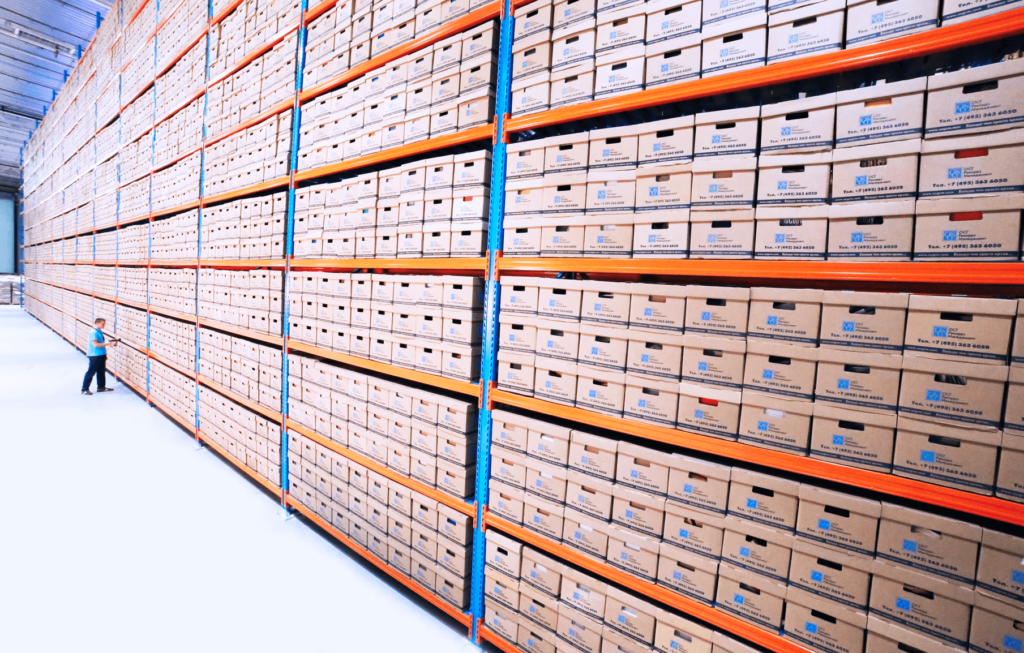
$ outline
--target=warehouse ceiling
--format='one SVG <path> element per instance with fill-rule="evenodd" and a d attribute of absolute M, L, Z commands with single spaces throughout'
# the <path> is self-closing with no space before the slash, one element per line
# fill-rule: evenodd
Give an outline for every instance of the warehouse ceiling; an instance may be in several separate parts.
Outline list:
<path fill-rule="evenodd" d="M 20 150 L 64 84 L 67 75 L 73 71 L 80 52 L 84 52 L 96 31 L 99 21 L 108 15 L 113 0 L 0 0 L 0 192 L 17 190 L 20 185 Z"/>

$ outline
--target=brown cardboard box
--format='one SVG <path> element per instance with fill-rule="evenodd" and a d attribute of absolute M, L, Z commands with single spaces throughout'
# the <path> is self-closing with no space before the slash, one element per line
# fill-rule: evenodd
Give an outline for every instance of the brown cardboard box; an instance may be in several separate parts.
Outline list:
<path fill-rule="evenodd" d="M 494 451 L 492 455 L 491 476 L 514 487 L 525 489 L 527 464 L 527 458 L 508 451 Z"/>
<path fill-rule="evenodd" d="M 808 539 L 829 547 L 833 547 L 870 557 L 874 556 L 881 509 L 880 502 L 803 484 L 800 489 L 800 499 L 796 530 L 797 537 Z"/>
<path fill-rule="evenodd" d="M 674 546 L 667 542 L 661 542 L 658 561 L 657 582 L 705 605 L 712 605 L 714 599 L 719 562 Z"/>
<path fill-rule="evenodd" d="M 603 559 L 607 556 L 609 541 L 609 523 L 605 521 L 596 519 L 574 509 L 567 508 L 564 512 L 562 539 L 563 544 L 576 548 L 593 556 Z"/>
<path fill-rule="evenodd" d="M 873 614 L 868 616 L 868 630 L 866 646 L 866 653 L 897 653 L 909 650 L 925 653 L 955 653 L 961 649 L 920 632 L 881 619 Z"/>
<path fill-rule="evenodd" d="M 486 566 L 494 568 L 514 580 L 519 580 L 523 545 L 516 541 L 493 530 L 488 533 L 486 549 Z"/>
<path fill-rule="evenodd" d="M 795 640 L 813 649 L 838 653 L 863 653 L 867 616 L 864 611 L 856 610 L 821 598 L 796 587 L 789 587 L 786 596 L 786 613 L 783 631 L 784 636 Z"/>
<path fill-rule="evenodd" d="M 939 199 L 925 199 L 917 201 L 913 260 L 950 260 L 1005 261 L 1017 260 L 1020 256 L 1021 212 L 1024 207 L 1024 196 L 1017 193 L 971 198 Z"/>
<path fill-rule="evenodd" d="M 1020 436 L 1024 436 L 1024 367 L 1011 366 L 1009 373 L 1009 382 L 1006 403 L 1006 409 L 1003 421 L 1003 428 Z M 1024 329 L 1024 324 L 1019 328 Z"/>
<path fill-rule="evenodd" d="M 906 327 L 906 350 L 921 356 L 946 360 L 966 360 L 996 365 L 1006 364 L 1008 360 L 1007 354 L 1010 346 L 1010 333 L 1017 307 L 1013 300 L 958 297 L 931 297 L 924 295 L 913 295 L 910 299 Z"/>
<path fill-rule="evenodd" d="M 553 632 L 557 627 L 557 600 L 536 589 L 524 582 L 520 586 L 520 602 L 518 608 L 521 617 L 529 620 Z M 521 622 L 521 625 L 527 626 L 526 622 Z"/>
<path fill-rule="evenodd" d="M 823 301 L 820 340 L 822 349 L 845 348 L 886 353 L 898 353 L 903 351 L 905 326 L 910 295 L 903 293 L 874 293 L 851 291 L 823 291 Z"/>
<path fill-rule="evenodd" d="M 916 200 L 910 199 L 890 202 L 877 202 L 834 204 L 828 207 L 829 227 L 827 254 L 830 259 L 858 261 L 863 260 L 910 260 L 912 253 Z"/>
<path fill-rule="evenodd" d="M 712 653 L 712 637 L 718 633 L 685 617 L 661 608 L 657 608 L 657 622 L 654 646 L 656 650 L 662 653 Z"/>
<path fill-rule="evenodd" d="M 541 422 L 539 420 L 531 423 L 528 438 L 527 455 L 544 461 L 553 465 L 565 467 L 568 463 L 568 452 L 571 429 Z"/>
<path fill-rule="evenodd" d="M 524 518 L 523 522 L 525 527 L 558 542 L 561 538 L 564 528 L 564 505 L 555 503 L 527 492 L 524 502 Z"/>
<path fill-rule="evenodd" d="M 983 532 L 977 574 L 977 590 L 979 594 L 988 594 L 1001 600 L 1013 603 L 1019 607 L 1024 607 L 1024 539 L 986 528 Z"/>
<path fill-rule="evenodd" d="M 746 349 L 746 340 L 710 337 L 694 334 L 685 334 L 683 338 L 683 352 L 681 372 L 681 379 L 696 384 L 720 386 L 737 389 L 741 388 Z"/>
<path fill-rule="evenodd" d="M 1019 366 L 1024 367 L 1024 299 L 1017 299 L 1016 329 L 1015 327 L 1011 355 L 1011 366 Z"/>
<path fill-rule="evenodd" d="M 966 426 L 953 426 L 917 419 L 901 414 L 898 421 L 896 442 L 894 452 L 894 471 L 897 475 L 919 479 L 927 482 L 986 495 L 993 495 L 998 447 L 1003 435 L 1000 431 L 972 429 Z"/>
<path fill-rule="evenodd" d="M 793 553 L 790 568 L 789 583 L 791 587 L 798 587 L 806 591 L 857 610 L 866 610 L 869 597 L 869 590 L 873 560 L 862 556 L 826 547 L 798 537 L 794 542 Z"/>
<path fill-rule="evenodd" d="M 517 641 L 519 624 L 518 615 L 516 611 L 490 599 L 489 595 L 485 603 L 485 610 L 484 621 L 488 628 L 501 636 L 509 642 L 513 643 Z"/>
<path fill-rule="evenodd" d="M 900 391 L 899 416 L 916 416 L 921 419 L 972 429 L 996 430 L 1000 426 L 1003 409 L 1003 401 L 1008 374 L 1008 367 L 983 364 L 976 362 L 938 360 L 905 354 L 903 361 L 903 374 Z"/>
<path fill-rule="evenodd" d="M 669 501 L 666 505 L 665 527 L 663 536 L 665 542 L 696 553 L 716 561 L 720 559 L 725 525 L 723 517 L 681 506 Z"/>
<path fill-rule="evenodd" d="M 892 415 L 861 412 L 823 403 L 815 403 L 809 457 L 837 462 L 848 466 L 891 474 L 895 438 L 896 416 Z"/>
<path fill-rule="evenodd" d="M 623 417 L 638 421 L 669 428 L 675 427 L 678 408 L 678 384 L 677 380 L 658 379 L 645 374 L 626 373 L 625 377 L 624 408 Z"/>
<path fill-rule="evenodd" d="M 787 582 L 794 537 L 792 533 L 730 516 L 725 518 L 725 529 L 722 552 L 722 563 L 742 568 L 783 583 Z"/>
<path fill-rule="evenodd" d="M 621 526 L 651 537 L 660 537 L 663 531 L 664 523 L 665 499 L 661 496 L 651 494 L 617 484 L 613 488 L 612 521 Z"/>
<path fill-rule="evenodd" d="M 600 580 L 566 566 L 563 570 L 560 598 L 562 604 L 579 611 L 590 618 L 599 620 L 603 618 L 608 590 L 608 585 Z"/>
<path fill-rule="evenodd" d="M 595 519 L 610 521 L 612 513 L 612 497 L 614 485 L 607 480 L 590 476 L 569 467 L 566 476 L 567 482 L 565 500 L 567 507 L 577 510 Z"/>
<path fill-rule="evenodd" d="M 756 230 L 754 248 L 754 258 L 762 260 L 782 259 L 789 260 L 824 260 L 827 252 L 830 207 L 819 199 L 820 203 L 806 206 L 774 205 L 759 205 L 755 213 Z M 817 169 L 818 184 L 825 183 L 817 191 L 827 197 L 828 165 L 812 167 Z M 787 182 L 779 181 L 765 177 L 764 184 L 779 184 Z M 762 161 L 783 157 L 762 157 Z M 790 182 L 790 189 L 795 186 L 795 182 Z"/>
<path fill-rule="evenodd" d="M 548 464 L 535 459 L 528 459 L 527 465 L 526 488 L 528 492 L 557 503 L 565 503 L 566 495 L 566 468 Z"/>
<path fill-rule="evenodd" d="M 521 614 L 521 623 L 518 632 L 518 647 L 528 653 L 556 653 L 556 647 L 557 638 L 552 629 L 550 632 L 541 628 L 535 628 L 526 621 L 523 620 L 524 614 Z"/>
<path fill-rule="evenodd" d="M 786 590 L 786 585 L 757 574 L 722 563 L 719 567 L 719 575 L 716 602 L 717 608 L 769 631 L 776 632 L 781 628 Z"/>
<path fill-rule="evenodd" d="M 743 390 L 738 440 L 742 442 L 769 449 L 806 456 L 809 447 L 811 423 L 814 405 L 811 401 L 793 400 L 763 393 Z"/>
<path fill-rule="evenodd" d="M 790 531 L 795 531 L 800 483 L 779 477 L 733 467 L 729 498 L 729 513 L 752 521 Z"/>
<path fill-rule="evenodd" d="M 569 448 L 569 467 L 594 476 L 608 480 L 615 479 L 615 472 L 616 456 L 619 444 L 617 440 L 589 434 L 574 429 L 571 434 Z"/>
<path fill-rule="evenodd" d="M 995 492 L 996 496 L 1019 502 L 1024 502 L 1024 414 L 1020 411 L 1024 410 L 1024 382 L 1013 383 L 1014 378 L 1021 380 L 1024 376 L 1021 372 L 1023 368 L 1011 368 L 1010 373 L 1011 382 L 1007 400 L 1007 408 L 998 466 Z"/>
<path fill-rule="evenodd" d="M 675 460 L 669 474 L 668 499 L 705 511 L 720 515 L 726 514 L 728 502 L 729 481 L 733 467 L 680 454 Z"/>
<path fill-rule="evenodd" d="M 492 413 L 494 422 L 493 433 L 494 431 L 493 444 L 503 448 L 526 454 L 528 443 L 528 418 L 505 411 L 497 410 Z"/>
<path fill-rule="evenodd" d="M 520 582 L 512 580 L 491 568 L 485 568 L 484 593 L 486 599 L 497 603 L 508 610 L 518 611 L 520 596 Z"/>
<path fill-rule="evenodd" d="M 685 323 L 685 307 L 688 287 L 665 284 L 647 284 L 635 283 L 630 285 L 631 294 L 629 320 L 631 328 L 683 332 Z"/>
<path fill-rule="evenodd" d="M 746 288 L 737 288 L 698 286 L 689 286 L 687 290 L 688 298 L 686 309 L 685 329 L 687 333 L 693 333 L 742 339 L 746 337 L 750 291 Z"/>
<path fill-rule="evenodd" d="M 528 584 L 556 600 L 559 595 L 563 568 L 562 563 L 530 547 L 525 547 L 522 552 L 522 582 Z"/>
<path fill-rule="evenodd" d="M 489 486 L 489 510 L 501 517 L 517 524 L 522 524 L 525 494 L 523 489 L 510 486 L 495 479 L 491 479 Z"/>
<path fill-rule="evenodd" d="M 980 653 L 1013 653 L 1022 640 L 1020 625 L 1024 620 L 1024 607 L 1019 602 L 1012 604 L 992 598 L 980 592 L 975 595 L 975 606 L 973 611 L 969 644 L 970 650 Z"/>
<path fill-rule="evenodd" d="M 654 642 L 657 617 L 657 607 L 646 601 L 609 585 L 603 618 L 606 624 L 619 632 L 649 645 Z"/>
<path fill-rule="evenodd" d="M 624 634 L 606 624 L 603 629 L 602 634 L 602 653 L 652 653 L 651 648 Z"/>
<path fill-rule="evenodd" d="M 877 558 L 912 567 L 958 583 L 967 588 L 974 587 L 977 565 L 977 555 L 982 536 L 982 528 L 973 524 L 883 502 L 876 551 Z"/>
<path fill-rule="evenodd" d="M 748 341 L 746 360 L 743 381 L 745 391 L 756 391 L 790 399 L 810 402 L 813 398 L 818 352 L 817 348 L 803 347 L 786 343 L 779 343 L 757 339 Z"/>
<path fill-rule="evenodd" d="M 615 483 L 631 487 L 657 495 L 666 495 L 668 491 L 668 483 L 669 469 L 674 461 L 674 455 L 625 442 L 619 443 Z"/>
<path fill-rule="evenodd" d="M 895 414 L 899 397 L 902 357 L 898 355 L 875 353 L 854 350 L 822 349 L 819 353 L 819 358 L 815 391 L 815 402 L 827 402 L 862 411 Z"/>
<path fill-rule="evenodd" d="M 649 581 L 654 582 L 657 576 L 659 545 L 658 539 L 638 534 L 634 531 L 623 528 L 610 524 L 607 529 L 608 535 L 608 543 L 606 558 L 609 564 L 633 575 Z"/>
<path fill-rule="evenodd" d="M 754 287 L 750 289 L 749 318 L 747 332 L 749 338 L 760 338 L 786 342 L 808 347 L 817 347 L 821 311 L 822 291 L 813 289 L 783 289 Z"/>
<path fill-rule="evenodd" d="M 928 634 L 949 644 L 965 649 L 967 645 L 971 607 L 974 602 L 974 591 L 956 584 L 947 582 L 929 574 L 917 572 L 900 565 L 892 565 L 877 559 L 872 568 L 873 578 L 869 606 L 872 613 L 887 621 L 891 621 Z"/>
<path fill-rule="evenodd" d="M 1023 63 L 1020 59 L 1011 59 L 1002 62 L 932 75 L 928 79 L 928 104 L 925 123 L 925 137 L 934 137 L 996 131 L 1022 122 L 1019 115 L 992 121 L 992 115 L 1012 115 L 1012 109 L 1020 103 Z"/>

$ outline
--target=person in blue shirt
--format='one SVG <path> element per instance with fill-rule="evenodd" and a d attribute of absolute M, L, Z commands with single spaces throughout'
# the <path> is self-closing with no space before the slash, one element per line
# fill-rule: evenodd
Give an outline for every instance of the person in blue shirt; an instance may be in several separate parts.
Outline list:
<path fill-rule="evenodd" d="M 106 347 L 117 345 L 118 340 L 113 338 L 111 342 L 106 342 L 102 330 L 107 322 L 102 318 L 97 318 L 94 322 L 95 327 L 90 335 L 87 350 L 87 355 L 89 362 L 89 366 L 83 382 L 82 395 L 93 395 L 89 388 L 95 375 L 97 379 L 97 392 L 108 392 L 114 389 L 106 387 L 105 367 L 106 363 Z"/>

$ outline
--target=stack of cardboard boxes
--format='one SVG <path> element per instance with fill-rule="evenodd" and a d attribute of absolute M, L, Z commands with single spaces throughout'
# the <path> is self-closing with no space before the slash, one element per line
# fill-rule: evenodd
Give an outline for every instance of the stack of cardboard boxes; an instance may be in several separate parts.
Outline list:
<path fill-rule="evenodd" d="M 282 366 L 282 354 L 280 348 L 221 333 L 213 329 L 200 328 L 200 348 L 199 375 L 276 412 L 281 412 Z"/>
<path fill-rule="evenodd" d="M 521 277 L 502 285 L 497 379 L 499 388 L 606 414 L 742 442 L 795 455 L 806 455 L 989 495 L 1006 488 L 1020 497 L 1019 439 L 1002 433 L 1003 426 L 1018 432 L 1024 422 L 1015 400 L 1024 389 L 1016 372 L 1011 375 L 1011 334 L 1021 307 L 1017 300 L 813 290 L 636 284 Z"/>
<path fill-rule="evenodd" d="M 461 609 L 468 608 L 472 551 L 472 519 L 467 515 L 384 476 L 300 434 L 289 431 L 289 471 L 290 495 L 381 561 L 415 580 L 423 586 Z"/>
<path fill-rule="evenodd" d="M 149 337 L 149 350 L 161 358 L 171 362 L 186 370 L 196 370 L 196 328 L 194 323 L 184 322 L 156 314 L 152 314 L 150 318 Z"/>
<path fill-rule="evenodd" d="M 156 105 L 156 117 L 162 117 L 169 111 L 179 106 L 183 98 L 191 97 L 204 88 L 206 80 L 206 60 L 207 44 L 201 40 L 194 45 L 163 74 L 155 80 Z M 164 50 L 165 44 L 161 43 L 160 50 Z"/>
<path fill-rule="evenodd" d="M 205 160 L 204 196 L 215 195 L 286 176 L 288 172 L 288 157 L 291 141 L 291 110 L 271 117 L 252 127 L 206 147 Z"/>
<path fill-rule="evenodd" d="M 1024 587 L 1007 581 L 1020 566 L 1023 539 L 966 522 L 771 475 L 571 430 L 504 411 L 496 411 L 489 510 L 551 540 L 607 560 L 609 565 L 774 632 L 779 631 L 809 647 L 826 651 L 865 651 L 880 651 L 878 639 L 909 643 L 922 651 L 982 644 L 991 634 L 987 625 L 994 619 L 1020 619 Z M 490 531 L 487 545 L 501 545 L 505 541 Z"/>
<path fill-rule="evenodd" d="M 346 273 L 322 273 L 290 272 L 290 338 L 325 349 L 473 383 L 479 376 L 480 348 L 483 319 L 482 307 L 483 279 L 476 277 L 401 275 Z"/>
<path fill-rule="evenodd" d="M 296 26 L 301 10 L 301 4 L 295 0 L 274 0 L 270 2 L 258 2 L 254 0 L 248 0 L 239 5 L 212 28 L 210 34 L 210 71 L 211 79 L 221 75 L 228 69 L 264 45 L 285 29 Z M 228 0 L 214 3 L 213 15 L 218 15 L 229 4 Z M 295 51 L 296 42 L 292 41 L 291 53 Z"/>
<path fill-rule="evenodd" d="M 176 415 L 189 424 L 196 424 L 196 401 L 197 389 L 194 379 L 184 375 L 157 361 L 150 361 L 149 385 L 148 389 L 150 397 L 157 402 L 164 409 Z M 146 388 L 144 374 L 141 388 Z"/>
<path fill-rule="evenodd" d="M 338 89 L 317 97 L 303 105 L 298 170 L 305 170 L 364 156 L 384 150 L 486 124 L 492 120 L 497 73 L 498 22 L 490 22 L 439 42 L 430 49 L 421 50 L 344 84 Z"/>
<path fill-rule="evenodd" d="M 120 228 L 116 231 L 111 231 L 97 234 L 95 241 L 95 260 L 110 261 L 116 260 L 130 262 L 147 260 L 149 256 L 149 240 L 150 226 L 146 223 L 142 223 Z M 86 255 L 82 257 L 80 248 L 80 259 L 87 260 L 93 258 L 91 251 L 86 250 Z"/>
<path fill-rule="evenodd" d="M 121 300 L 125 300 L 143 305 L 147 304 L 148 290 L 148 271 L 146 268 L 124 267 L 118 270 L 117 279 L 117 297 Z"/>
<path fill-rule="evenodd" d="M 196 315 L 196 269 L 167 269 L 155 267 L 149 270 L 148 291 L 148 304 L 181 314 L 190 315 Z"/>
<path fill-rule="evenodd" d="M 142 393 L 146 393 L 147 381 L 150 377 L 146 353 L 130 345 L 120 344 L 111 348 L 107 356 L 107 369 L 114 373 L 121 379 L 132 385 Z M 159 380 L 161 370 L 153 369 L 153 385 L 159 388 L 163 387 Z M 85 324 L 78 331 L 84 334 L 84 340 L 88 340 L 90 330 Z M 113 381 L 108 378 L 107 387 L 113 387 Z M 153 362 L 154 367 L 160 364 Z M 167 367 L 161 365 L 162 369 Z"/>
<path fill-rule="evenodd" d="M 313 186 L 299 190 L 296 196 L 295 234 L 295 258 L 386 258 L 479 257 L 485 254 L 489 214 L 490 152 L 480 151 L 424 159 L 386 170 L 366 173 L 341 182 Z"/>
<path fill-rule="evenodd" d="M 112 333 L 116 331 L 117 336 L 138 350 L 145 350 L 148 346 L 147 321 L 147 312 L 121 304 L 116 305 L 114 319 L 108 319 L 107 329 Z"/>
<path fill-rule="evenodd" d="M 471 402 L 417 389 L 307 357 L 289 353 L 289 419 L 404 476 L 439 489 L 460 499 L 472 496 L 474 483 L 477 419 L 477 407 Z"/>
<path fill-rule="evenodd" d="M 153 173 L 152 178 L 150 202 L 153 210 L 157 211 L 176 207 L 195 202 L 199 199 L 202 153 L 197 152 L 168 167 Z"/>
<path fill-rule="evenodd" d="M 94 201 L 94 224 L 96 229 L 113 226 L 117 221 L 117 203 L 118 195 L 115 189 L 107 194 L 102 196 L 98 195 Z"/>
<path fill-rule="evenodd" d="M 118 220 L 122 221 L 133 220 L 147 216 L 150 212 L 150 178 L 147 173 L 145 177 L 121 187 L 119 193 Z"/>
<path fill-rule="evenodd" d="M 210 439 L 229 455 L 276 486 L 281 487 L 281 426 L 238 404 L 207 387 L 199 387 L 199 429 L 204 438 Z"/>
<path fill-rule="evenodd" d="M 113 261 L 118 259 L 118 244 L 119 236 L 123 236 L 122 242 L 123 254 L 122 259 L 127 260 L 131 260 L 133 246 L 128 243 L 138 241 L 129 234 L 120 234 L 116 231 L 108 231 L 95 234 L 93 250 L 95 260 L 106 261 Z"/>
<path fill-rule="evenodd" d="M 284 248 L 287 192 L 280 192 L 272 195 L 258 196 L 206 208 L 203 212 L 202 244 L 203 250 L 201 259 L 226 260 L 282 259 L 285 253 Z"/>
<path fill-rule="evenodd" d="M 184 107 L 169 118 L 156 126 L 155 135 L 155 143 L 153 149 L 153 160 L 154 166 L 159 166 L 197 148 L 201 144 L 205 98 L 201 97 Z"/>
<path fill-rule="evenodd" d="M 279 336 L 282 332 L 283 272 L 270 270 L 243 270 L 239 271 L 207 269 L 200 269 L 199 276 L 198 313 L 200 317 L 263 333 Z"/>
<path fill-rule="evenodd" d="M 511 256 L 564 256 L 825 260 L 1019 260 L 1024 181 L 1009 162 L 1024 152 L 1024 133 L 1017 120 L 989 121 L 981 107 L 1010 112 L 1017 99 L 1011 81 L 1024 78 L 1024 63 L 1015 59 L 975 68 L 759 106 L 713 111 L 679 118 L 516 143 L 509 146 L 504 253 Z M 972 99 L 956 114 L 946 107 L 969 91 Z"/>
<path fill-rule="evenodd" d="M 201 0 L 186 0 L 179 5 L 169 8 L 174 11 L 173 15 L 168 13 L 165 8 L 161 13 L 161 24 L 157 34 L 158 47 L 157 52 L 157 69 L 161 70 L 165 68 L 172 58 L 180 54 L 182 49 L 196 38 L 201 30 L 207 26 L 209 2 Z M 202 62 L 205 66 L 205 54 Z"/>
<path fill-rule="evenodd" d="M 199 254 L 198 249 L 198 210 L 194 209 L 186 212 L 154 221 L 150 226 L 151 239 L 149 255 L 150 260 L 181 261 L 197 258 Z"/>

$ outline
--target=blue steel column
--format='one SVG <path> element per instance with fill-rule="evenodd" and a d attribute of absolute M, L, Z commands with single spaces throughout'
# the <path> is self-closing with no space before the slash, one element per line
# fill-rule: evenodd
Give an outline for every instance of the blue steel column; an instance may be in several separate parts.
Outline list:
<path fill-rule="evenodd" d="M 303 86 L 303 78 L 307 32 L 305 24 L 305 16 L 308 6 L 308 0 L 302 0 L 300 10 L 300 18 L 297 42 L 296 69 L 296 82 L 293 108 L 289 163 L 289 177 L 286 222 L 285 255 L 282 308 L 282 370 L 281 411 L 282 417 L 281 432 L 281 462 L 280 466 L 282 495 L 282 506 L 287 510 L 285 498 L 289 490 L 288 473 L 289 449 L 285 423 L 288 412 L 289 364 L 286 344 L 290 331 L 290 295 L 289 286 L 290 262 L 293 250 L 295 187 L 295 176 L 299 143 L 300 119 L 300 110 L 299 96 Z"/>
<path fill-rule="evenodd" d="M 195 323 L 195 414 L 194 419 L 196 440 L 201 443 L 198 435 L 200 424 L 199 410 L 200 402 L 200 385 L 198 381 L 201 355 L 201 330 L 199 326 L 200 284 L 201 269 L 200 264 L 203 243 L 202 238 L 203 210 L 202 200 L 205 190 L 205 140 L 207 136 L 207 120 L 210 73 L 210 51 L 213 11 L 213 0 L 208 0 L 208 25 L 206 39 L 205 80 L 205 92 L 203 98 L 204 105 L 202 123 L 199 191 L 200 205 L 197 216 L 196 290 L 195 305 L 196 316 Z"/>
<path fill-rule="evenodd" d="M 475 494 L 477 505 L 476 525 L 474 533 L 471 584 L 471 605 L 473 640 L 479 642 L 478 623 L 484 616 L 484 569 L 486 560 L 486 547 L 483 517 L 489 494 L 490 448 L 492 428 L 490 405 L 490 384 L 496 380 L 495 372 L 497 348 L 498 306 L 499 287 L 496 271 L 496 261 L 503 242 L 502 232 L 505 198 L 506 149 L 502 136 L 504 132 L 504 117 L 510 112 L 513 28 L 511 13 L 511 0 L 504 0 L 500 37 L 497 87 L 495 109 L 496 141 L 493 148 L 489 214 L 488 243 L 489 260 L 485 293 L 483 350 L 481 357 L 481 407 L 479 415 Z"/>

